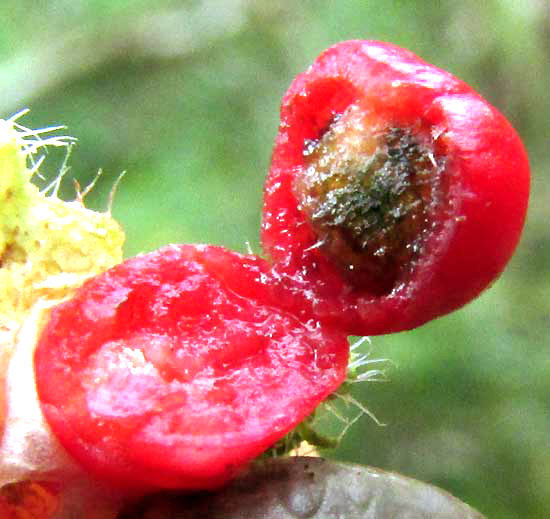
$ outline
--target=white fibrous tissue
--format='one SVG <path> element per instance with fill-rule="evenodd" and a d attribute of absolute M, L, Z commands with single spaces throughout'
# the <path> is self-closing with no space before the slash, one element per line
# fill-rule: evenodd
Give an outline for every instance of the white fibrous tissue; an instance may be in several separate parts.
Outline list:
<path fill-rule="evenodd" d="M 27 129 L 16 121 L 28 111 L 24 110 L 6 120 L 0 119 L 0 453 L 0 508 L 5 505 L 15 509 L 15 517 L 38 519 L 113 519 L 120 498 L 90 477 L 66 452 L 48 426 L 42 413 L 35 385 L 33 357 L 40 331 L 52 307 L 68 297 L 87 279 L 121 262 L 124 233 L 109 211 L 95 212 L 85 207 L 84 196 L 91 190 L 93 183 L 81 192 L 77 184 L 74 202 L 66 202 L 58 198 L 57 191 L 67 169 L 62 169 L 56 179 L 41 191 L 32 181 L 44 157 L 39 155 L 48 147 L 69 147 L 72 137 L 54 134 L 61 126 L 34 130 Z M 32 497 L 34 489 L 47 482 L 55 482 L 55 499 L 43 488 L 44 493 L 52 499 L 47 503 L 59 506 L 52 518 L 50 511 L 36 512 L 32 507 L 34 497 L 41 501 L 42 494 Z M 32 487 L 30 498 L 26 491 L 16 492 L 21 488 Z"/>

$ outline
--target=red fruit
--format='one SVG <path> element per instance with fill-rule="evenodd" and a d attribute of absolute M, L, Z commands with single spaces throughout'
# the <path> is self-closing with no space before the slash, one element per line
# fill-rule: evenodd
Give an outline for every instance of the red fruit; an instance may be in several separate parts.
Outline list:
<path fill-rule="evenodd" d="M 132 259 L 87 282 L 72 299 L 55 308 L 39 342 L 35 357 L 37 388 L 43 411 L 56 436 L 69 453 L 94 475 L 113 484 L 133 488 L 170 488 L 203 489 L 219 486 L 310 414 L 345 378 L 348 353 L 346 335 L 311 322 L 300 322 L 295 316 L 276 307 L 265 279 L 268 268 L 263 260 L 252 256 L 244 256 L 214 246 L 172 246 Z"/>
<path fill-rule="evenodd" d="M 394 45 L 367 41 L 342 42 L 322 53 L 312 66 L 292 83 L 282 102 L 281 121 L 265 191 L 262 242 L 280 280 L 281 294 L 287 294 L 286 303 L 302 315 L 310 315 L 357 335 L 388 333 L 413 328 L 464 305 L 478 294 L 500 274 L 516 247 L 524 223 L 529 191 L 529 165 L 521 140 L 504 117 L 462 81 Z"/>

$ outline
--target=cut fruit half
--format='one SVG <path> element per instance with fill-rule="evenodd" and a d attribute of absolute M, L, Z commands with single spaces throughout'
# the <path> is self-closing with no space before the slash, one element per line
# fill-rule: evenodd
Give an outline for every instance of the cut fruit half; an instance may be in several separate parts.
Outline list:
<path fill-rule="evenodd" d="M 349 349 L 346 335 L 311 321 L 303 323 L 292 314 L 278 308 L 265 277 L 269 274 L 267 264 L 257 257 L 240 255 L 217 246 L 170 246 L 127 261 L 85 283 L 72 299 L 55 308 L 38 344 L 35 356 L 36 382 L 44 415 L 63 446 L 90 473 L 123 489 L 171 488 L 204 489 L 220 486 L 310 414 L 316 406 L 345 380 Z"/>

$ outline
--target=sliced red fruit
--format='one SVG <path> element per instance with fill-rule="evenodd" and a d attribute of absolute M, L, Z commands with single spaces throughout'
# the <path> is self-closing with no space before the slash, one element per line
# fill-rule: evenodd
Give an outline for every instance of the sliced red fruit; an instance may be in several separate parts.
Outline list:
<path fill-rule="evenodd" d="M 167 488 L 206 489 L 221 485 L 311 413 L 317 405 L 344 381 L 348 356 L 346 334 L 320 325 L 314 321 L 302 322 L 292 314 L 280 309 L 271 294 L 268 265 L 258 257 L 241 255 L 215 246 L 170 246 L 127 261 L 85 283 L 72 299 L 55 308 L 38 344 L 35 357 L 36 383 L 43 411 L 53 431 L 67 451 L 92 474 L 112 484 L 129 488 Z"/>
<path fill-rule="evenodd" d="M 302 316 L 310 315 L 357 335 L 382 334 L 413 328 L 462 306 L 475 297 L 501 273 L 517 245 L 524 222 L 529 194 L 529 165 L 522 142 L 506 119 L 467 85 L 450 74 L 428 64 L 410 52 L 390 44 L 367 41 L 342 42 L 322 53 L 312 66 L 292 83 L 282 102 L 280 128 L 265 189 L 262 243 L 274 267 L 285 303 Z"/>

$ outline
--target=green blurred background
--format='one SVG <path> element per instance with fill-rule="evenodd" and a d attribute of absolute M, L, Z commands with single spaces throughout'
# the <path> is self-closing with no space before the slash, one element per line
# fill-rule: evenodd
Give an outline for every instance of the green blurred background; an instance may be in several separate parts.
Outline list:
<path fill-rule="evenodd" d="M 470 83 L 509 118 L 527 144 L 533 171 L 533 192 L 526 230 L 519 250 L 501 279 L 484 295 L 464 309 L 412 332 L 372 339 L 373 357 L 390 357 L 394 362 L 389 383 L 363 385 L 355 396 L 388 425 L 381 428 L 365 416 L 351 428 L 334 456 L 394 470 L 441 486 L 493 518 L 550 518 L 550 351 L 547 338 L 550 321 L 550 184 L 543 179 L 549 165 L 550 75 L 550 8 L 545 0 L 458 1 L 334 1 L 208 0 L 200 1 L 134 0 L 3 0 L 0 9 L 0 118 L 26 107 L 33 109 L 21 122 L 30 127 L 64 123 L 79 142 L 71 158 L 71 175 L 86 185 L 101 167 L 105 172 L 87 203 L 104 210 L 112 184 L 122 171 L 128 171 L 118 189 L 113 211 L 127 232 L 126 256 L 174 242 L 210 242 L 245 252 L 247 241 L 258 252 L 262 186 L 277 128 L 279 101 L 294 76 L 304 70 L 323 49 L 338 41 L 355 38 L 377 39 L 401 45 Z M 54 176 L 63 161 L 63 154 L 51 151 L 44 172 Z M 74 194 L 71 181 L 64 184 L 66 198 Z"/>

